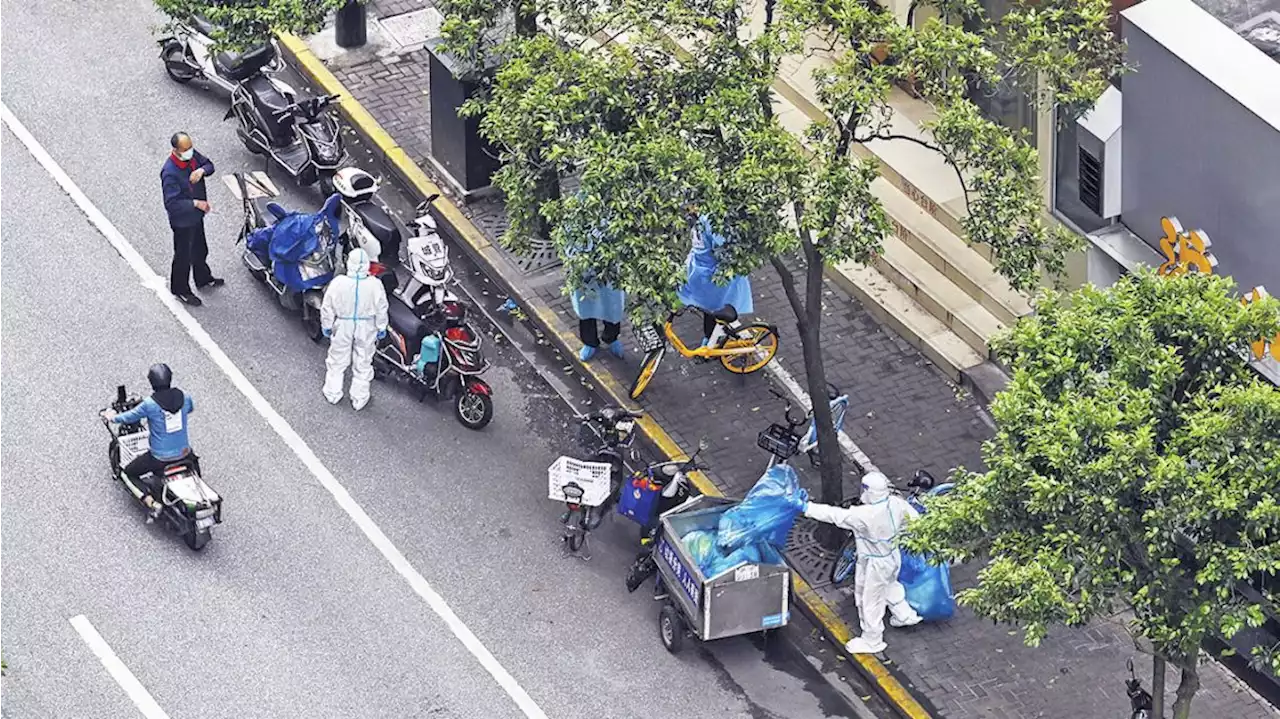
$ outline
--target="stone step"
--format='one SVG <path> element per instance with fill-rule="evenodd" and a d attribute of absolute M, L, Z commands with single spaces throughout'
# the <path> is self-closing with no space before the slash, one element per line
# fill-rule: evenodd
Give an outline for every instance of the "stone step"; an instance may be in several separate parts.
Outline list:
<path fill-rule="evenodd" d="M 1032 309 L 1026 297 L 1012 288 L 1006 280 L 997 273 L 991 263 L 973 251 L 969 245 L 897 188 L 879 177 L 873 184 L 873 190 L 893 223 L 898 238 L 1003 324 L 1012 325 L 1020 318 L 1031 314 Z"/>
<path fill-rule="evenodd" d="M 879 320 L 924 354 L 954 382 L 961 383 L 965 372 L 983 364 L 985 355 L 980 354 L 930 312 L 873 267 L 864 266 L 854 262 L 847 262 L 828 269 L 828 275 L 836 284 L 856 298 Z"/>
<path fill-rule="evenodd" d="M 882 254 L 874 260 L 874 268 L 984 357 L 989 356 L 988 343 L 991 337 L 1006 326 L 896 236 L 885 237 Z"/>

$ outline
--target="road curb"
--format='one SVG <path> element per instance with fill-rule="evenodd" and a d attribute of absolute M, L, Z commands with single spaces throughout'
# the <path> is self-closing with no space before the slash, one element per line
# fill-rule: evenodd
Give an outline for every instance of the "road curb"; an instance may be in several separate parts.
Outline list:
<path fill-rule="evenodd" d="M 586 372 L 603 398 L 614 405 L 635 409 L 636 405 L 628 399 L 628 391 L 613 377 L 596 366 L 576 360 L 581 344 L 576 335 L 541 298 L 524 293 L 507 275 L 504 261 L 498 250 L 408 155 L 315 55 L 301 38 L 289 33 L 279 33 L 278 37 L 287 60 L 302 74 L 326 93 L 340 95 L 339 109 L 355 131 L 402 181 L 421 196 L 440 194 L 434 206 L 444 222 L 441 228 L 490 273 L 490 277 L 512 298 L 570 361 Z M 898 714 L 906 719 L 932 719 L 932 715 L 874 655 L 851 655 L 851 662 Z M 849 628 L 797 572 L 793 571 L 793 594 L 801 611 L 839 648 L 851 637 Z M 665 430 L 647 414 L 636 422 L 647 440 L 670 460 L 683 461 L 689 457 Z M 701 472 L 694 472 L 691 479 L 696 488 L 706 496 L 724 496 Z"/>

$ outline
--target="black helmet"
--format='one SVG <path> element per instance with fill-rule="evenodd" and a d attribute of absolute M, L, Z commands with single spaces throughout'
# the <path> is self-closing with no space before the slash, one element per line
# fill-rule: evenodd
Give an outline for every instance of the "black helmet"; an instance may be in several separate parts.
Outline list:
<path fill-rule="evenodd" d="M 148 374 L 148 379 L 153 390 L 169 389 L 172 381 L 172 372 L 167 364 L 159 363 L 150 367 Z"/>

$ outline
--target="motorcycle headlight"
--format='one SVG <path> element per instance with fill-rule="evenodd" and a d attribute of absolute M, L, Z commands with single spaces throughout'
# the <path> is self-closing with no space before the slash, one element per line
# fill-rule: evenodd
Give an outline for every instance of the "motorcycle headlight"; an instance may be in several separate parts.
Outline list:
<path fill-rule="evenodd" d="M 427 267 L 427 276 L 434 280 L 444 280 L 447 270 L 446 268 L 435 268 Z"/>

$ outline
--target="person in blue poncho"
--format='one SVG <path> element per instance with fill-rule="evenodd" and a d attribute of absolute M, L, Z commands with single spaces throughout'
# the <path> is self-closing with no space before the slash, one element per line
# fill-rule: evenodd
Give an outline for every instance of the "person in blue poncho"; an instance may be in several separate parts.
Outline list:
<path fill-rule="evenodd" d="M 737 276 L 725 285 L 716 284 L 713 280 L 718 264 L 713 250 L 725 243 L 726 239 L 713 231 L 707 216 L 699 216 L 698 225 L 693 234 L 693 244 L 686 261 L 686 283 L 678 291 L 679 300 L 687 305 L 699 308 L 708 313 L 722 309 L 725 305 L 732 306 L 741 316 L 753 312 L 753 302 L 749 277 Z M 710 314 L 703 314 L 704 337 L 702 345 L 707 345 L 715 329 L 716 321 Z"/>
<path fill-rule="evenodd" d="M 608 345 L 610 352 L 618 358 L 624 357 L 624 349 L 619 337 L 625 304 L 625 293 L 609 285 L 592 282 L 590 276 L 584 276 L 583 286 L 571 292 L 572 307 L 579 318 L 579 337 L 584 346 L 580 351 L 580 359 L 585 362 L 594 357 L 601 343 Z M 590 250 L 596 239 L 600 237 L 599 229 L 591 232 L 584 250 Z M 603 323 L 603 333 L 599 331 L 598 322 Z"/>

